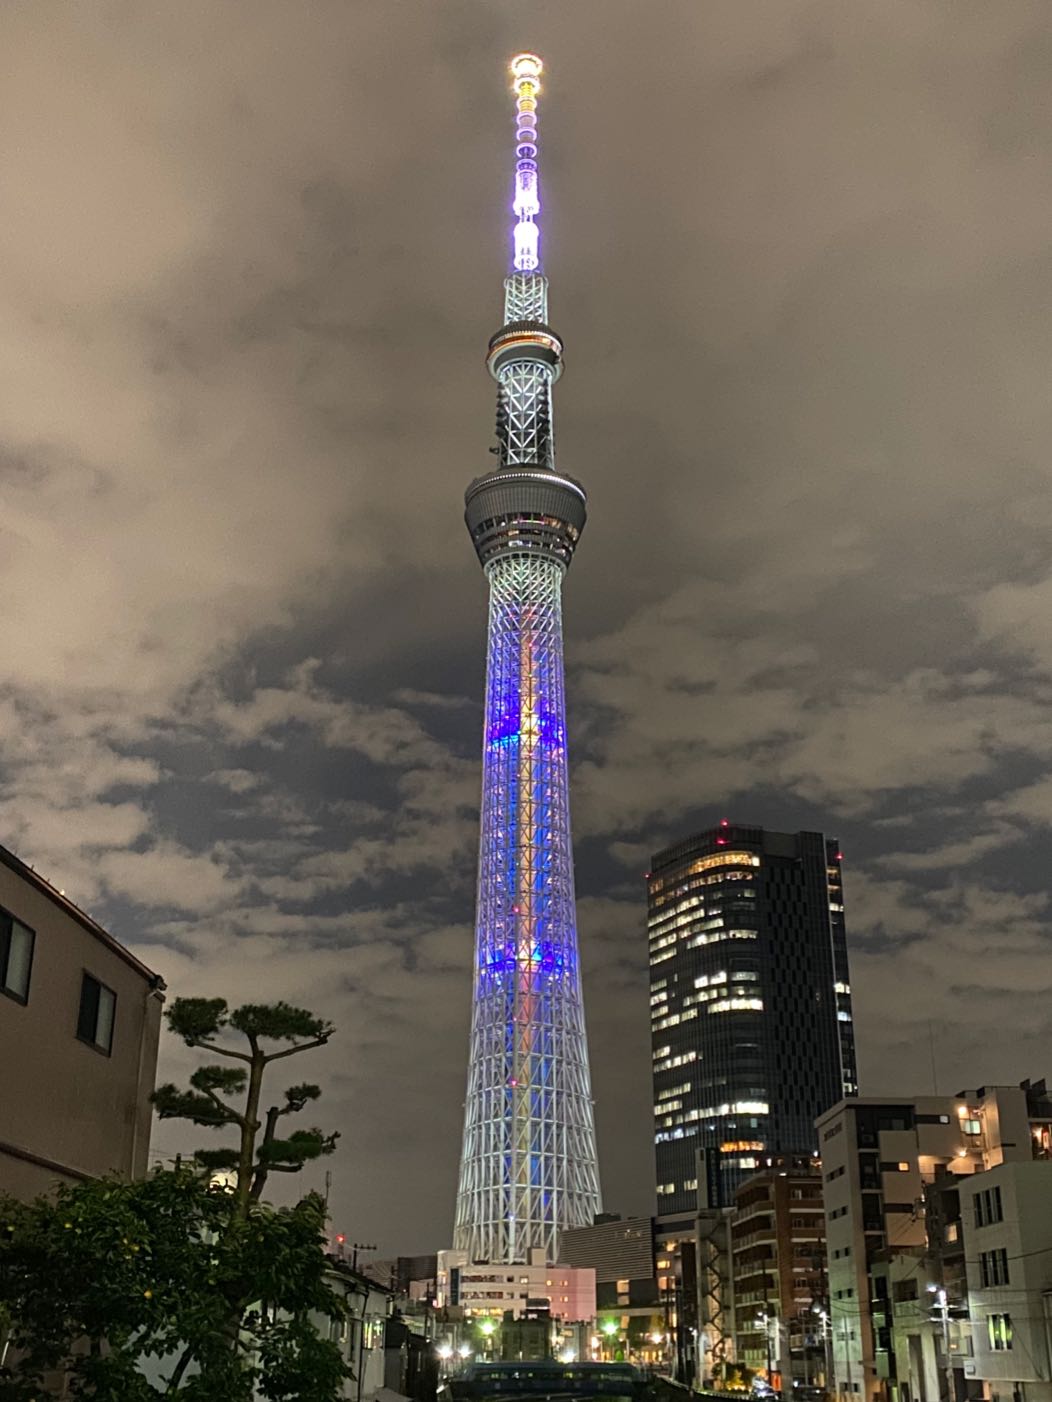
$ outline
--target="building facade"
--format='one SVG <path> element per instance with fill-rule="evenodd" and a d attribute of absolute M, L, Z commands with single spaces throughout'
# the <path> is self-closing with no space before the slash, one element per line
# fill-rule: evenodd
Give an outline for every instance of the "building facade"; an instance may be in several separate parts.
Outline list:
<path fill-rule="evenodd" d="M 466 1251 L 450 1250 L 439 1252 L 436 1306 L 439 1312 L 452 1310 L 465 1320 L 509 1317 L 517 1321 L 540 1307 L 553 1319 L 572 1323 L 594 1320 L 596 1312 L 596 1274 L 594 1269 L 546 1263 L 544 1249 L 532 1250 L 527 1261 L 509 1264 L 475 1262 Z"/>
<path fill-rule="evenodd" d="M 613 1312 L 639 1308 L 649 1310 L 657 1303 L 654 1223 L 652 1218 L 622 1218 L 614 1214 L 601 1214 L 592 1226 L 569 1230 L 563 1234 L 561 1256 L 565 1264 L 595 1269 L 597 1309 Z"/>
<path fill-rule="evenodd" d="M 1046 1150 L 1050 1108 L 1043 1084 L 984 1087 L 952 1096 L 894 1100 L 853 1099 L 841 1102 L 819 1119 L 826 1223 L 830 1340 L 837 1393 L 905 1402 L 936 1402 L 940 1394 L 960 1399 L 970 1394 L 966 1366 L 973 1344 L 967 1321 L 973 1271 L 965 1262 L 969 1198 L 991 1182 L 1000 1165 L 1029 1165 Z"/>
<path fill-rule="evenodd" d="M 113 1173 L 129 1178 L 146 1171 L 164 983 L 105 930 L 12 853 L 0 847 L 0 1065 L 5 1069 L 0 1097 L 0 1190 L 26 1200 L 49 1191 L 59 1182 L 75 1182 Z"/>
<path fill-rule="evenodd" d="M 774 1388 L 785 1391 L 794 1386 L 812 1386 L 824 1381 L 826 1364 L 820 1311 L 826 1307 L 825 1238 L 821 1166 L 815 1158 L 777 1159 L 739 1186 L 730 1223 L 733 1293 L 735 1309 L 735 1358 L 738 1364 L 765 1377 Z"/>
<path fill-rule="evenodd" d="M 659 1215 L 692 1210 L 698 1199 L 697 1152 L 704 1149 L 713 1181 L 702 1187 L 708 1206 L 731 1206 L 735 1188 L 774 1154 L 808 1154 L 816 1147 L 814 1118 L 857 1088 L 840 853 L 836 843 L 816 833 L 785 834 L 726 822 L 655 854 L 648 878 L 648 919 L 656 1168 Z"/>
<path fill-rule="evenodd" d="M 571 1265 L 594 1268 L 596 1276 L 597 1340 L 594 1356 L 621 1358 L 649 1367 L 671 1366 L 676 1338 L 677 1299 L 671 1260 L 657 1253 L 656 1225 L 653 1218 L 624 1218 L 611 1214 L 601 1214 L 593 1226 L 565 1232 L 562 1241 L 562 1258 Z"/>
<path fill-rule="evenodd" d="M 586 518 L 585 493 L 579 483 L 555 470 L 551 390 L 561 371 L 561 342 L 547 322 L 548 281 L 540 271 L 537 102 L 542 64 L 534 55 L 520 55 L 511 63 L 517 112 L 512 269 L 505 281 L 504 326 L 490 341 L 487 364 L 498 386 L 496 468 L 471 482 L 466 495 L 466 521 L 490 590 L 472 1025 L 454 1244 L 474 1261 L 523 1262 L 538 1248 L 550 1262 L 557 1259 L 560 1232 L 590 1223 L 601 1206 L 578 948 L 569 805 L 561 601 L 562 584 Z"/>
<path fill-rule="evenodd" d="M 972 1349 L 964 1361 L 963 1374 L 983 1384 L 983 1395 L 993 1402 L 1052 1402 L 1052 1162 L 1048 1161 L 1007 1162 L 962 1182 L 960 1192 Z"/>
<path fill-rule="evenodd" d="M 326 1282 L 341 1299 L 347 1312 L 343 1318 L 331 1320 L 322 1316 L 313 1316 L 314 1327 L 327 1330 L 330 1338 L 339 1347 L 341 1355 L 351 1370 L 351 1376 L 344 1381 L 341 1396 L 348 1402 L 370 1402 L 385 1385 L 387 1368 L 386 1332 L 391 1310 L 391 1293 L 369 1278 L 335 1260 Z"/>

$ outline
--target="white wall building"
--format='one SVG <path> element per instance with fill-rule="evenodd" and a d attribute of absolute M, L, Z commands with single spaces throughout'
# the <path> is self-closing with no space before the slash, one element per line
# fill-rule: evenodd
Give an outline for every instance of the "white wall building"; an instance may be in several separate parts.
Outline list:
<path fill-rule="evenodd" d="M 594 1320 L 596 1313 L 596 1277 L 594 1269 L 546 1263 L 542 1250 L 530 1251 L 528 1263 L 496 1264 L 471 1262 L 466 1251 L 448 1250 L 438 1254 L 437 1307 L 459 1307 L 467 1317 L 483 1315 L 501 1315 L 508 1310 L 517 1319 L 524 1314 L 528 1302 L 547 1300 L 553 1318 L 575 1322 Z"/>
<path fill-rule="evenodd" d="M 1052 1161 L 1007 1162 L 968 1181 L 960 1191 L 974 1357 L 966 1361 L 965 1374 L 984 1382 L 984 1396 L 995 1402 L 1052 1402 Z"/>
<path fill-rule="evenodd" d="M 346 1402 L 364 1402 L 375 1397 L 385 1383 L 385 1332 L 392 1299 L 392 1292 L 340 1262 L 334 1266 L 326 1282 L 343 1300 L 347 1310 L 347 1318 L 332 1321 L 319 1317 L 314 1320 L 316 1327 L 328 1330 L 330 1338 L 339 1345 L 342 1355 L 352 1370 L 353 1376 L 344 1382 L 342 1395 Z"/>

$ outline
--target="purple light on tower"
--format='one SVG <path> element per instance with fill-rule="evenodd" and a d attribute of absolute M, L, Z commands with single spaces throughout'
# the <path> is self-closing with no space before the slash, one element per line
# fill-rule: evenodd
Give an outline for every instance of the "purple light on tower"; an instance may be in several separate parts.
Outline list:
<path fill-rule="evenodd" d="M 568 789 L 561 598 L 564 577 L 586 519 L 585 492 L 577 481 L 555 471 L 551 389 L 561 373 L 562 342 L 547 323 L 547 281 L 539 270 L 539 196 L 536 119 L 541 60 L 525 53 L 510 65 L 517 108 L 512 273 L 505 279 L 504 324 L 491 339 L 486 363 L 498 387 L 496 468 L 471 482 L 466 495 L 466 521 L 490 588 L 472 1030 L 454 1244 L 473 1261 L 524 1262 L 533 1249 L 555 1262 L 562 1230 L 590 1224 L 601 1205 L 578 953 Z"/>
<path fill-rule="evenodd" d="M 539 229 L 535 218 L 540 213 L 536 108 L 543 65 L 536 55 L 524 54 L 513 59 L 511 67 L 517 109 L 515 194 L 512 208 L 519 219 L 514 231 L 513 268 L 521 273 L 539 270 Z"/>

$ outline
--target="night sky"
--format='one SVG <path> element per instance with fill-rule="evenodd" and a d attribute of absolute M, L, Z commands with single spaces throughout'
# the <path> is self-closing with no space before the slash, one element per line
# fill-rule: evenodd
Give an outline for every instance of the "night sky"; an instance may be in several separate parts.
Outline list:
<path fill-rule="evenodd" d="M 482 357 L 499 322 L 508 243 L 512 131 L 506 60 L 529 47 L 547 63 L 541 114 L 546 269 L 568 368 L 555 396 L 558 463 L 589 488 L 591 517 L 566 585 L 566 637 L 581 938 L 606 1207 L 652 1210 L 643 872 L 654 848 L 718 819 L 825 830 L 842 841 L 863 1094 L 915 1092 L 944 1091 L 1050 1072 L 1048 851 L 1052 812 L 1052 398 L 1052 88 L 1052 18 L 1047 1 L 659 0 L 415 0 L 46 5 L 8 1 L 0 18 L 2 551 L 1 839 L 121 937 L 179 993 L 293 1001 L 332 1016 L 339 1036 L 290 1075 L 324 1082 L 317 1121 L 344 1134 L 331 1167 L 336 1228 L 389 1254 L 449 1244 L 466 1073 L 486 588 L 461 518 L 464 485 L 489 466 L 495 396 Z M 199 1141 L 166 1122 L 154 1134 L 159 1156 Z M 191 1064 L 166 1035 L 163 1077 Z"/>

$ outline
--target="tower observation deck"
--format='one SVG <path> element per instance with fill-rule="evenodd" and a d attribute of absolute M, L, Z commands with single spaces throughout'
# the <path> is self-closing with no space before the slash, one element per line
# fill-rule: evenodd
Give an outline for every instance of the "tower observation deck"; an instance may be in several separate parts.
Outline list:
<path fill-rule="evenodd" d="M 562 371 L 562 343 L 548 323 L 548 285 L 540 261 L 537 105 L 542 64 L 534 55 L 522 54 L 511 65 L 517 119 L 512 266 L 504 285 L 504 323 L 488 344 L 487 366 L 497 385 L 497 467 L 469 483 L 465 520 L 490 588 L 472 1027 L 454 1246 L 476 1261 L 518 1262 L 539 1249 L 555 1262 L 561 1230 L 590 1224 L 601 1206 L 578 950 L 568 788 L 561 602 L 562 584 L 587 517 L 584 487 L 555 469 L 552 390 Z"/>

